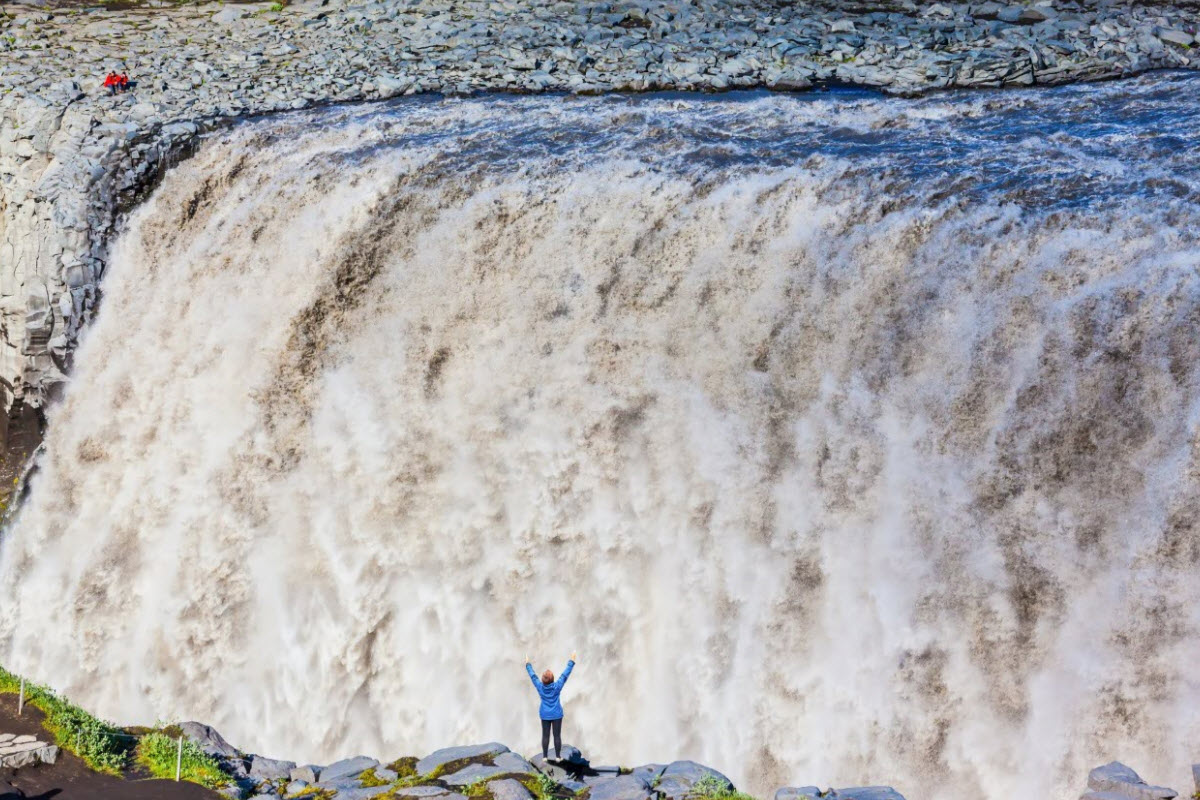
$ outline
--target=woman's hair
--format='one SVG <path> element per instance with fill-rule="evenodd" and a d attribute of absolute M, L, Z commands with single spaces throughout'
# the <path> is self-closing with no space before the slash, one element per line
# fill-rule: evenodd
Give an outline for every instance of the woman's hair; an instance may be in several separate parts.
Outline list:
<path fill-rule="evenodd" d="M 543 684 L 551 684 L 554 680 L 554 673 L 548 669 L 544 671 L 541 677 Z"/>

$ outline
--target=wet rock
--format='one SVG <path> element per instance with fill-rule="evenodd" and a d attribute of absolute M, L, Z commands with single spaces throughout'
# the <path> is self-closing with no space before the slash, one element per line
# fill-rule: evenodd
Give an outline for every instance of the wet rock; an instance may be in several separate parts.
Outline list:
<path fill-rule="evenodd" d="M 1160 40 L 1187 47 L 1195 43 L 1195 38 L 1191 35 L 1183 31 L 1171 29 L 1161 29 L 1157 31 L 1157 36 Z"/>
<path fill-rule="evenodd" d="M 903 796 L 890 786 L 870 786 L 868 787 L 856 787 L 831 790 L 830 794 L 826 796 L 830 800 L 905 800 Z"/>
<path fill-rule="evenodd" d="M 386 786 L 347 788 L 338 790 L 335 796 L 336 800 L 366 800 L 390 792 L 390 786 Z"/>
<path fill-rule="evenodd" d="M 774 800 L 814 800 L 822 796 L 821 790 L 815 786 L 805 786 L 803 787 L 783 787 L 777 790 L 774 796 Z"/>
<path fill-rule="evenodd" d="M 709 778 L 714 779 L 719 787 L 729 790 L 733 790 L 733 784 L 726 776 L 712 768 L 690 761 L 676 761 L 665 768 L 655 789 L 661 795 L 669 800 L 677 800 L 688 795 L 693 786 L 702 779 Z"/>
<path fill-rule="evenodd" d="M 467 759 L 485 759 L 496 756 L 509 751 L 508 746 L 495 742 L 482 744 L 445 748 L 436 751 L 419 760 L 415 767 L 418 774 L 427 776 L 446 764 Z"/>
<path fill-rule="evenodd" d="M 615 777 L 592 784 L 588 800 L 649 800 L 652 794 L 649 783 L 642 777 L 630 774 Z"/>
<path fill-rule="evenodd" d="M 488 782 L 487 786 L 494 800 L 532 800 L 532 795 L 522 783 L 511 778 Z"/>
<path fill-rule="evenodd" d="M 295 767 L 289 771 L 289 778 L 293 781 L 301 781 L 309 783 L 316 783 L 319 778 L 321 767 L 314 765 L 305 765 L 303 766 Z"/>
<path fill-rule="evenodd" d="M 441 780 L 448 786 L 466 786 L 481 780 L 494 777 L 508 773 L 510 771 L 501 766 L 480 764 L 470 764 L 450 775 L 443 776 Z"/>
<path fill-rule="evenodd" d="M 1174 790 L 1164 787 L 1148 785 L 1132 768 L 1115 761 L 1094 769 L 1089 773 L 1088 788 L 1097 793 L 1112 793 L 1118 795 L 1125 800 L 1169 800 L 1178 796 Z M 1108 797 L 1100 800 L 1110 800 Z"/>
<path fill-rule="evenodd" d="M 297 767 L 294 762 L 271 759 L 255 755 L 250 757 L 249 776 L 258 780 L 273 781 L 290 778 L 292 771 Z"/>
<path fill-rule="evenodd" d="M 198 722 L 190 721 L 181 724 L 180 728 L 184 736 L 197 745 L 207 755 L 220 759 L 241 760 L 241 754 L 231 745 L 213 728 Z"/>
<path fill-rule="evenodd" d="M 320 778 L 319 785 L 324 786 L 336 786 L 352 780 L 368 769 L 378 767 L 380 762 L 372 758 L 362 755 L 355 757 L 341 760 L 323 768 L 320 772 Z"/>
<path fill-rule="evenodd" d="M 667 765 L 655 764 L 648 764 L 635 767 L 630 771 L 632 775 L 640 777 L 650 783 L 652 783 L 661 776 Z"/>

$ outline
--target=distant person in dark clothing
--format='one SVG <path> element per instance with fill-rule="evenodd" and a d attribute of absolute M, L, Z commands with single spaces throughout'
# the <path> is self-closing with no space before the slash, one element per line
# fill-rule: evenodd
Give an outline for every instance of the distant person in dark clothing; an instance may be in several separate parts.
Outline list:
<path fill-rule="evenodd" d="M 543 758 L 548 760 L 548 750 L 551 730 L 553 734 L 556 759 L 561 759 L 562 748 L 561 735 L 562 722 L 564 714 L 560 699 L 561 692 L 574 667 L 576 654 L 572 653 L 565 669 L 556 682 L 553 671 L 548 669 L 538 678 L 528 658 L 526 662 L 527 672 L 541 699 L 539 711 L 542 727 L 542 742 Z"/>

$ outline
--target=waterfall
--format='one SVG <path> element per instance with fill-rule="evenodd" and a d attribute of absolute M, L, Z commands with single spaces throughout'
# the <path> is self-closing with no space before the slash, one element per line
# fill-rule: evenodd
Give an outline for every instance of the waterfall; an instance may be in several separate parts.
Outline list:
<path fill-rule="evenodd" d="M 538 723 L 522 657 L 558 671 L 573 648 L 581 660 L 565 693 L 565 737 L 602 764 L 702 759 L 760 794 L 786 783 L 891 783 L 911 797 L 1074 797 L 1091 765 L 1120 757 L 1155 782 L 1185 784 L 1200 702 L 1200 445 L 1200 186 L 1192 83 L 1175 75 L 1041 92 L 894 100 L 862 95 L 422 100 L 276 116 L 215 134 L 128 219 L 66 396 L 50 413 L 45 460 L 0 550 L 0 661 L 121 722 L 202 718 L 246 750 L 321 762 L 363 751 L 389 758 L 489 738 L 532 751 Z"/>

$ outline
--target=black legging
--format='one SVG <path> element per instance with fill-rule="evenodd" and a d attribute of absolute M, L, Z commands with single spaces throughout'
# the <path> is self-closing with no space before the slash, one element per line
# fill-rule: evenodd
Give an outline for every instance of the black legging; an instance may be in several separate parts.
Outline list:
<path fill-rule="evenodd" d="M 542 720 L 542 743 L 543 757 L 548 759 L 548 749 L 551 732 L 553 729 L 553 734 L 556 758 L 561 758 L 562 747 L 561 742 L 561 738 L 562 718 L 552 720 Z"/>

